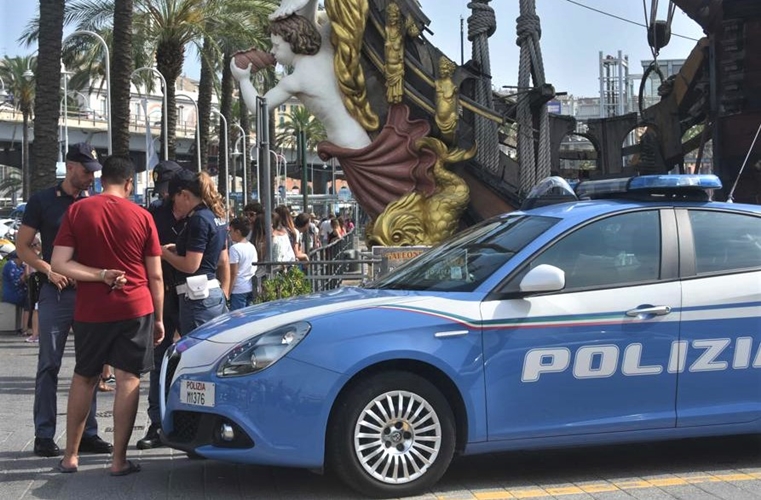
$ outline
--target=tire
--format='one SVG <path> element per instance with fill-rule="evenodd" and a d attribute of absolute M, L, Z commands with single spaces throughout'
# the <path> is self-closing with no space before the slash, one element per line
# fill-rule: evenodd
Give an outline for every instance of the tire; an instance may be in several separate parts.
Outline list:
<path fill-rule="evenodd" d="M 383 372 L 359 381 L 337 402 L 328 432 L 328 466 L 345 483 L 362 494 L 372 497 L 400 497 L 418 494 L 431 488 L 444 474 L 453 457 L 456 439 L 455 423 L 453 413 L 446 399 L 434 385 L 422 377 L 406 372 Z"/>

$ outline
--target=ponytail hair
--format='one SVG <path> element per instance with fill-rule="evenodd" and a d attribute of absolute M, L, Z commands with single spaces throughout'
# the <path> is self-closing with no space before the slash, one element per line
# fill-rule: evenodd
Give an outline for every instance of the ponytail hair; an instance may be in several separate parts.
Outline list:
<path fill-rule="evenodd" d="M 209 174 L 205 172 L 201 172 L 197 174 L 197 182 L 199 190 L 197 194 L 207 206 L 217 217 L 222 218 L 226 217 L 226 211 L 223 198 L 216 188 Z"/>

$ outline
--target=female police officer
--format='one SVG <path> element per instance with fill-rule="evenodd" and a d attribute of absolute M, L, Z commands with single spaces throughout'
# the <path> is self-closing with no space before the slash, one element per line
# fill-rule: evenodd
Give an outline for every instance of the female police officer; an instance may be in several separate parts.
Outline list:
<path fill-rule="evenodd" d="M 224 218 L 225 210 L 221 195 L 217 191 L 209 175 L 204 172 L 194 174 L 188 171 L 183 171 L 171 180 L 169 186 L 169 194 L 173 199 L 173 208 L 177 216 L 186 218 L 187 222 L 178 236 L 176 244 L 167 244 L 162 247 L 162 258 L 177 270 L 175 283 L 180 305 L 180 334 L 184 335 L 206 322 L 222 314 L 227 312 L 226 299 L 216 275 L 220 253 L 226 246 L 226 234 Z"/>

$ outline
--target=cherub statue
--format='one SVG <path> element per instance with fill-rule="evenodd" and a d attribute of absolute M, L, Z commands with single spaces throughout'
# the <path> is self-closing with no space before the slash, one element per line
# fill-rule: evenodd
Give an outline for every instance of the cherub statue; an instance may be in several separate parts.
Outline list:
<path fill-rule="evenodd" d="M 409 107 L 402 102 L 404 61 L 403 47 L 405 33 L 412 36 L 417 28 L 411 18 L 404 22 L 396 4 L 389 6 L 389 22 L 393 23 L 394 53 L 388 55 L 387 65 L 393 76 L 389 82 L 390 102 L 383 127 L 369 104 L 361 61 L 367 15 L 367 3 L 356 0 L 325 0 L 326 16 L 316 17 L 317 0 L 283 0 L 279 8 L 272 14 L 270 28 L 273 58 L 262 51 L 248 51 L 236 54 L 230 64 L 233 76 L 240 84 L 241 94 L 249 110 L 256 113 L 258 93 L 251 81 L 251 73 L 276 62 L 293 68 L 264 96 L 271 108 L 278 107 L 292 97 L 297 97 L 325 127 L 327 140 L 317 145 L 321 159 L 337 158 L 355 197 L 368 215 L 374 220 L 392 203 L 414 195 L 415 207 L 445 207 L 438 201 L 459 187 L 446 182 L 442 155 L 454 158 L 445 147 L 421 147 L 430 132 L 430 124 L 427 120 L 411 119 Z M 437 235 L 447 234 L 433 218 L 426 216 L 425 230 Z M 387 217 L 384 231 L 392 233 L 399 224 L 394 217 Z M 443 187 L 437 191 L 436 180 L 441 180 Z M 452 217 L 457 218 L 459 213 L 451 209 Z M 437 221 L 449 215 L 444 213 Z"/>
<path fill-rule="evenodd" d="M 330 31 L 329 22 L 317 26 L 316 21 L 295 13 L 285 14 L 299 5 L 309 3 L 289 1 L 282 4 L 270 26 L 272 46 L 271 53 L 280 64 L 291 67 L 293 71 L 282 78 L 276 86 L 264 95 L 271 108 L 277 107 L 296 96 L 324 126 L 329 141 L 343 148 L 356 149 L 368 146 L 371 141 L 365 129 L 346 109 L 334 70 L 334 51 L 329 39 Z M 249 110 L 255 113 L 257 92 L 250 79 L 252 65 L 248 64 L 245 68 L 238 67 L 235 57 L 230 64 L 233 76 L 240 84 L 241 93 Z M 305 5 L 308 10 L 313 6 Z"/>

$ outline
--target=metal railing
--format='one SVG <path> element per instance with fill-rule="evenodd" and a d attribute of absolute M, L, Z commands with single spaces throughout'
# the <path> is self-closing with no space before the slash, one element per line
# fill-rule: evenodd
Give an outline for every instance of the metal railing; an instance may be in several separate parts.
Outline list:
<path fill-rule="evenodd" d="M 332 290 L 341 286 L 352 285 L 359 285 L 373 278 L 375 265 L 380 264 L 380 259 L 374 258 L 367 252 L 360 251 L 358 247 L 359 239 L 357 232 L 353 230 L 344 237 L 333 242 L 328 245 L 315 248 L 308 253 L 309 261 L 289 262 L 273 262 L 261 261 L 256 264 L 260 269 L 264 269 L 264 279 L 270 278 L 285 267 L 295 265 L 300 267 L 310 284 L 311 291 L 316 292 Z"/>

